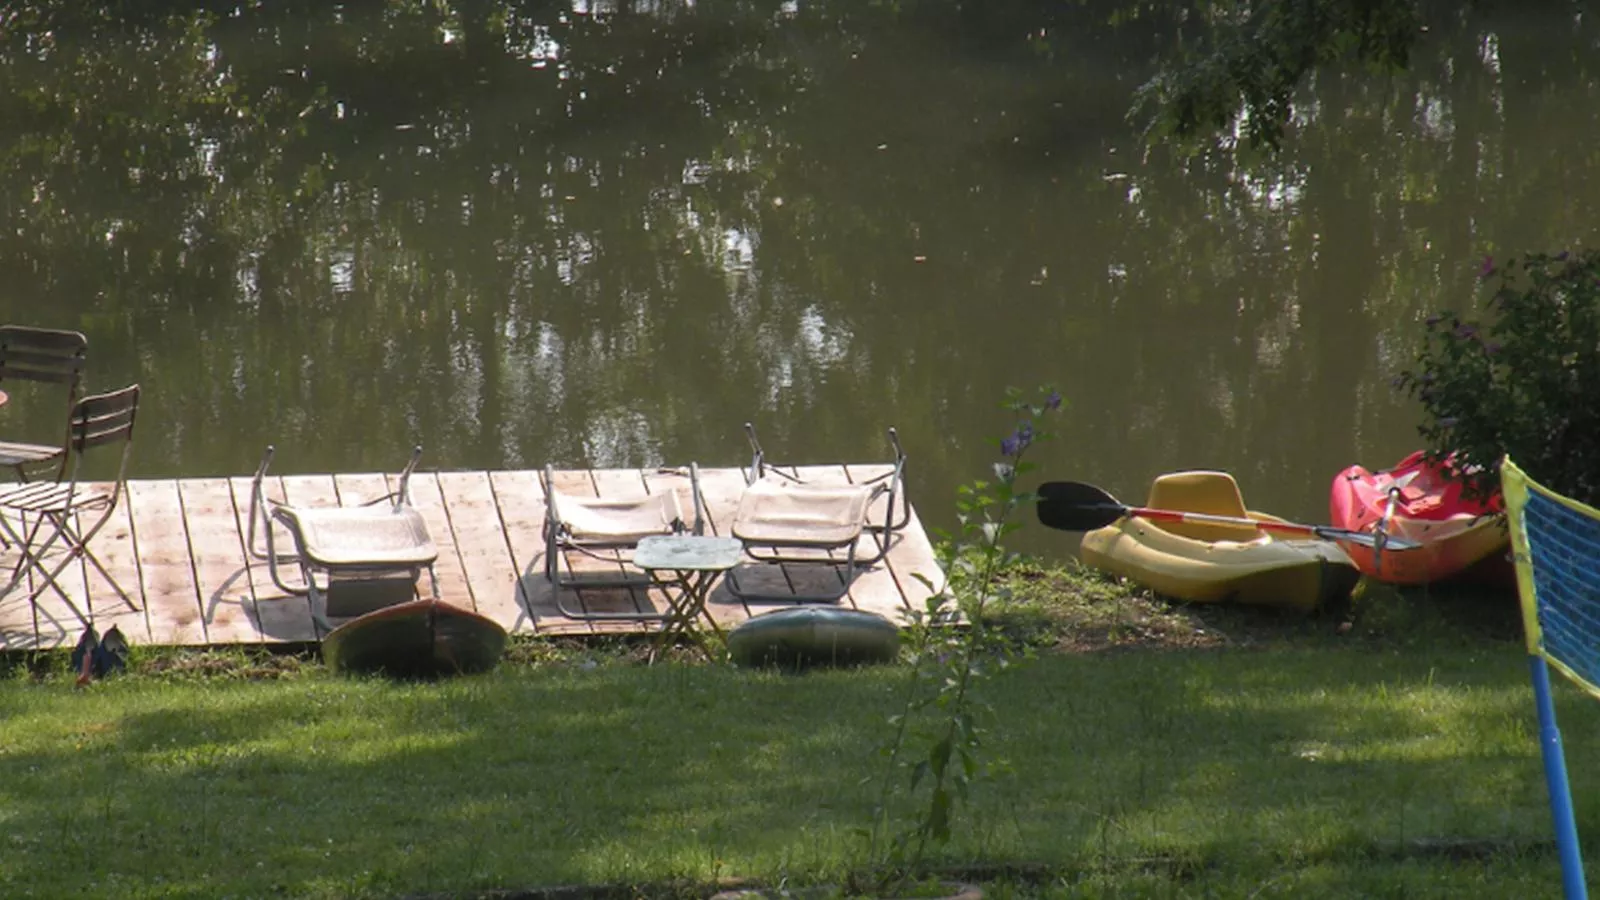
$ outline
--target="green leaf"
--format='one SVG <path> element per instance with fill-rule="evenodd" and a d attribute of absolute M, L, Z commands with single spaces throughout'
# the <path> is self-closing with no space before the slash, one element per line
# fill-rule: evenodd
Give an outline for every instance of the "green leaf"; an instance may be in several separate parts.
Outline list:
<path fill-rule="evenodd" d="M 937 843 L 942 845 L 948 842 L 951 836 L 950 827 L 950 809 L 951 801 L 949 791 L 943 788 L 937 788 L 933 793 L 930 803 L 928 819 L 928 830 L 931 838 Z"/>
<path fill-rule="evenodd" d="M 911 773 L 909 787 L 910 791 L 914 792 L 923 778 L 930 773 L 930 765 L 928 761 L 921 761 L 916 764 Z"/>
<path fill-rule="evenodd" d="M 939 741 L 930 751 L 928 762 L 934 775 L 942 779 L 953 748 L 948 736 Z"/>

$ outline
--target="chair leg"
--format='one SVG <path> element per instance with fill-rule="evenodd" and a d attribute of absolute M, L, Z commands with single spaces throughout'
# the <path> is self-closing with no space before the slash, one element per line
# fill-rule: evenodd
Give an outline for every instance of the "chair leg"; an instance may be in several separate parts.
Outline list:
<path fill-rule="evenodd" d="M 93 566 L 131 610 L 138 611 L 142 609 L 116 579 L 109 572 L 90 547 L 92 540 L 108 522 L 116 508 L 116 501 L 114 497 L 99 518 L 87 531 L 82 531 L 63 520 L 60 527 L 87 562 Z M 76 515 L 69 512 L 69 516 Z"/>
<path fill-rule="evenodd" d="M 306 593 L 311 616 L 314 626 L 319 632 L 319 639 L 334 629 L 327 614 L 327 599 L 321 590 L 317 587 L 313 573 L 308 570 L 303 569 L 303 575 L 308 586 Z"/>
<path fill-rule="evenodd" d="M 59 584 L 58 577 L 69 565 L 83 556 L 84 548 L 68 538 L 66 556 L 53 569 L 44 565 L 44 557 L 63 535 L 63 525 L 59 524 L 55 532 L 36 550 L 31 547 L 31 537 L 36 535 L 46 515 L 54 521 L 55 514 L 41 514 L 41 521 L 28 531 L 30 540 L 25 541 L 4 518 L 0 516 L 0 530 L 21 547 L 21 557 L 4 589 L 0 589 L 0 596 L 11 593 L 30 571 L 37 571 L 43 579 L 28 596 L 29 603 L 38 611 L 38 598 L 48 589 L 53 589 L 82 624 L 88 625 L 91 621 Z"/>

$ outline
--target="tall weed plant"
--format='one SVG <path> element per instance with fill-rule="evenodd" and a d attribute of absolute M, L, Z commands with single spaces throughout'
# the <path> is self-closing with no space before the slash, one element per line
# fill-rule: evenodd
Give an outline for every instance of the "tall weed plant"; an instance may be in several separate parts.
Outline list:
<path fill-rule="evenodd" d="M 917 575 L 932 591 L 923 608 L 907 613 L 908 666 L 898 710 L 889 720 L 890 735 L 880 750 L 884 764 L 871 826 L 864 829 L 878 894 L 900 888 L 920 871 L 929 854 L 949 843 L 958 816 L 974 786 L 990 769 L 982 755 L 990 708 L 975 695 L 974 686 L 993 671 L 1010 665 L 1018 654 L 988 622 L 990 608 L 1008 601 L 1010 588 L 1003 576 L 1019 562 L 1019 556 L 1006 548 L 1006 539 L 1022 526 L 1015 515 L 1036 501 L 1036 494 L 1019 489 L 1018 480 L 1035 468 L 1026 459 L 1031 448 L 1052 436 L 1041 425 L 1044 416 L 1058 414 L 1063 400 L 1057 391 L 1045 387 L 1036 403 L 1025 400 L 1021 391 L 1009 388 L 1003 406 L 1015 419 L 1010 433 L 996 441 L 1000 458 L 993 466 L 993 478 L 979 479 L 957 488 L 958 531 L 938 534 L 937 557 L 947 575 L 943 586 Z"/>

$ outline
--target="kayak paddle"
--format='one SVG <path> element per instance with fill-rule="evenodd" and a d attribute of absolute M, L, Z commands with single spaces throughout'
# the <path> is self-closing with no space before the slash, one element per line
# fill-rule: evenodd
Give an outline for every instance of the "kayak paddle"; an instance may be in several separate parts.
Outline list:
<path fill-rule="evenodd" d="M 1266 530 L 1315 536 L 1326 540 L 1346 542 L 1367 547 L 1376 547 L 1381 539 L 1372 534 L 1327 526 L 1268 521 L 1203 513 L 1126 506 L 1102 489 L 1089 484 L 1074 482 L 1046 482 L 1038 488 L 1037 516 L 1041 524 L 1054 529 L 1070 531 L 1086 531 L 1108 525 L 1125 516 L 1135 516 L 1155 520 L 1227 525 L 1244 525 Z M 1421 545 L 1409 539 L 1388 535 L 1381 538 L 1385 549 L 1397 551 L 1416 548 Z"/>

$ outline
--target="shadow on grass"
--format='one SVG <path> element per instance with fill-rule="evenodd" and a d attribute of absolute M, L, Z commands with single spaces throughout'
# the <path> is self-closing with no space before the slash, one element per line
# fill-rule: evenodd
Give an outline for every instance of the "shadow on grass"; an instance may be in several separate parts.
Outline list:
<path fill-rule="evenodd" d="M 300 657 L 147 660 L 152 676 L 104 682 L 75 693 L 62 677 L 0 684 L 0 807 L 8 832 L 0 895 L 22 884 L 61 894 L 119 885 L 135 896 L 287 895 L 364 897 L 560 884 L 705 884 L 727 874 L 793 883 L 832 878 L 863 863 L 858 827 L 871 821 L 882 743 L 904 669 L 871 669 L 787 677 L 710 666 L 629 666 L 627 648 L 572 645 L 555 654 L 529 645 L 493 675 L 427 683 L 329 677 Z M 1548 835 L 1548 815 L 1521 652 L 1516 642 L 1476 628 L 1464 604 L 1406 594 L 1365 593 L 1347 615 L 1295 620 L 1227 609 L 1135 608 L 1118 593 L 1082 594 L 1038 614 L 1082 616 L 1104 635 L 1220 635 L 1165 653 L 1049 653 L 981 684 L 993 712 L 983 754 L 993 770 L 975 792 L 939 865 L 1032 866 L 1048 872 L 1110 872 L 1153 860 L 1180 880 L 1221 867 L 1351 866 L 1449 847 L 1537 855 Z M 1565 689 L 1559 699 L 1570 759 L 1600 750 L 1594 704 Z M 1600 823 L 1588 775 L 1573 771 L 1582 829 Z"/>
<path fill-rule="evenodd" d="M 714 667 L 521 670 L 430 684 L 311 677 L 279 683 L 107 683 L 74 695 L 51 685 L 12 685 L 0 783 L 8 820 L 7 882 L 58 891 L 160 883 L 160 896 L 287 893 L 298 896 L 372 896 L 564 883 L 706 882 L 727 874 L 800 880 L 829 877 L 860 863 L 854 828 L 869 821 L 874 791 L 863 779 L 875 773 L 897 669 L 784 677 Z M 1545 836 L 1548 818 L 1519 659 L 1501 654 L 1407 654 L 1356 647 L 1295 654 L 1165 653 L 1045 657 L 984 684 L 996 712 L 987 752 L 1002 768 L 979 790 L 945 862 L 1010 860 L 1073 868 L 1155 856 L 1183 866 L 1233 861 L 1353 860 L 1419 839 L 1517 844 Z M 1594 751 L 1591 715 L 1569 754 Z"/>

